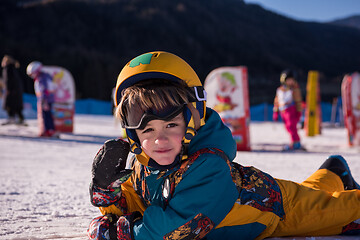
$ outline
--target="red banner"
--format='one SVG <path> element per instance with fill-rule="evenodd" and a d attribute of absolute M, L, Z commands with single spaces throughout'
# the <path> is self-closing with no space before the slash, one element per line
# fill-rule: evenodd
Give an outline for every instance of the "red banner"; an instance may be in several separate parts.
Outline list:
<path fill-rule="evenodd" d="M 350 75 L 345 75 L 345 76 L 342 82 L 341 90 L 343 106 L 343 112 L 345 125 L 347 129 L 348 135 L 348 141 L 350 146 L 360 146 L 360 73 L 354 73 Z"/>

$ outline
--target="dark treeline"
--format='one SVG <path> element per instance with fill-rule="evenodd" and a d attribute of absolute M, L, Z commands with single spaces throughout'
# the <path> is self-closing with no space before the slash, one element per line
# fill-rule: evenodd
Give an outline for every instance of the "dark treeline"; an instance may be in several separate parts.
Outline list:
<path fill-rule="evenodd" d="M 77 89 L 77 97 L 109 100 L 117 76 L 124 64 L 136 55 L 153 50 L 163 50 L 172 52 L 182 57 L 192 65 L 203 81 L 209 72 L 218 67 L 244 65 L 248 67 L 251 104 L 266 102 L 272 102 L 279 79 L 280 72 L 286 68 L 294 68 L 298 73 L 299 79 L 304 95 L 308 70 L 317 70 L 321 72 L 321 92 L 323 100 L 328 101 L 340 94 L 340 84 L 344 74 L 360 70 L 360 31 L 355 28 L 312 22 L 295 21 L 263 9 L 259 5 L 247 4 L 240 0 L 90 0 L 64 0 L 30 1 L 2 0 L 0 4 L 0 55 L 11 54 L 20 61 L 27 92 L 32 92 L 32 81 L 24 75 L 27 64 L 34 60 L 42 61 L 44 65 L 56 65 L 65 67 L 73 74 Z"/>

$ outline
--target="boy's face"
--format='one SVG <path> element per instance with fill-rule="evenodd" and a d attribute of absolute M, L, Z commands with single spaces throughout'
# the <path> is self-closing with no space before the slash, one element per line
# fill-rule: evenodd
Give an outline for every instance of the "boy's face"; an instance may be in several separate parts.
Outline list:
<path fill-rule="evenodd" d="M 184 136 L 186 127 L 184 118 L 182 113 L 181 113 L 169 121 L 159 120 L 153 120 L 148 122 L 145 128 L 141 130 L 137 129 L 136 130 L 137 135 L 140 141 L 141 146 L 143 151 L 151 158 L 156 161 L 160 165 L 168 165 L 174 162 L 176 156 L 180 153 L 182 145 L 182 140 Z"/>

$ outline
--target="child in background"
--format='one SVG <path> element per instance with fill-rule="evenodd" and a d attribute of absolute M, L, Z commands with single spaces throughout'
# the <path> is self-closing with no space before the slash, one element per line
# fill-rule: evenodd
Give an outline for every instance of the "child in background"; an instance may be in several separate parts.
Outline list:
<path fill-rule="evenodd" d="M 206 94 L 199 79 L 193 69 L 183 60 L 175 55 L 165 52 L 151 52 L 136 57 L 125 66 L 119 75 L 115 91 L 116 113 L 127 133 L 129 143 L 120 139 L 107 141 L 97 154 L 93 163 L 90 193 L 92 204 L 98 207 L 103 215 L 92 220 L 88 230 L 89 239 L 262 239 L 268 237 L 293 236 L 309 236 L 360 233 L 360 223 L 354 222 L 360 218 L 360 193 L 359 186 L 352 177 L 347 164 L 341 156 L 330 156 L 314 174 L 301 184 L 274 178 L 267 174 L 253 167 L 245 167 L 233 162 L 236 155 L 236 145 L 230 131 L 222 122 L 218 114 L 210 108 L 206 108 Z M 131 170 L 125 169 L 126 161 L 129 151 L 136 155 Z"/>
<path fill-rule="evenodd" d="M 297 128 L 297 125 L 300 119 L 302 112 L 302 101 L 301 92 L 298 84 L 295 78 L 294 72 L 290 70 L 286 70 L 281 73 L 280 80 L 281 86 L 277 88 L 276 95 L 274 101 L 273 116 L 273 120 L 276 121 L 278 120 L 279 112 L 287 130 L 291 138 L 291 144 L 284 147 L 284 151 L 291 150 L 304 149 L 300 142 L 300 139 Z"/>
<path fill-rule="evenodd" d="M 42 71 L 42 65 L 39 61 L 35 61 L 30 63 L 27 67 L 26 71 L 29 76 L 34 79 L 34 87 L 37 98 L 38 119 L 40 123 L 40 130 L 39 137 L 51 137 L 55 135 L 55 128 L 53 116 L 52 111 L 53 111 L 52 106 L 55 100 L 55 94 L 54 96 L 55 87 L 52 76 L 46 72 Z M 41 115 L 38 114 L 41 112 Z"/>

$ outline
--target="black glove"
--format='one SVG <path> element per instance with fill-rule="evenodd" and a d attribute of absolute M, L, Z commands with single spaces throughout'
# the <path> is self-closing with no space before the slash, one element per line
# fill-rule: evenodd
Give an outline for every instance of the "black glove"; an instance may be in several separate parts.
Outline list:
<path fill-rule="evenodd" d="M 127 157 L 129 153 L 130 149 L 129 143 L 121 139 L 113 139 L 105 142 L 103 146 L 96 155 L 93 162 L 92 171 L 92 182 L 90 187 L 90 191 L 91 201 L 95 206 L 107 206 L 112 204 L 117 201 L 120 197 L 121 193 L 121 184 L 127 180 L 130 176 L 132 171 L 128 169 L 125 169 L 126 165 Z"/>

